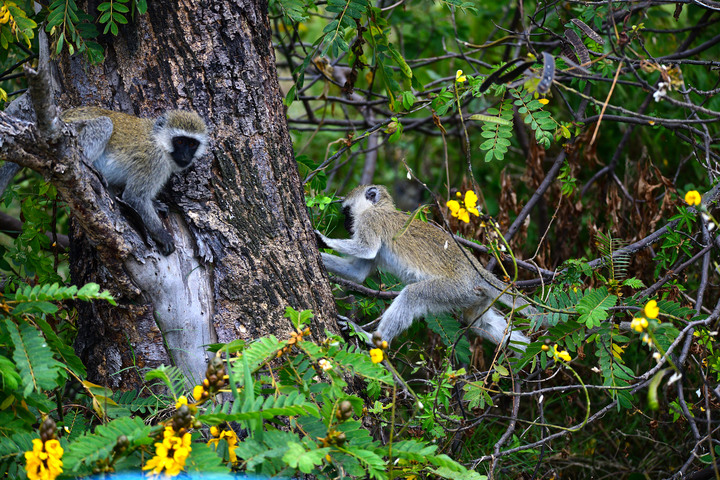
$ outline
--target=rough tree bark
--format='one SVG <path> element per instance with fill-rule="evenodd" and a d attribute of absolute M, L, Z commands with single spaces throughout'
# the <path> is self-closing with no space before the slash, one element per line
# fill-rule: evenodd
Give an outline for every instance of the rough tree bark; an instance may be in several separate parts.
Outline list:
<path fill-rule="evenodd" d="M 98 282 L 118 297 L 120 308 L 97 302 L 81 311 L 77 349 L 87 365 L 90 379 L 115 387 L 131 388 L 143 383 L 133 366 L 144 367 L 174 362 L 199 382 L 206 366 L 203 344 L 253 338 L 266 334 L 287 335 L 293 327 L 283 316 L 285 308 L 312 309 L 316 316 L 313 331 L 318 334 L 326 327 L 334 328 L 334 303 L 309 223 L 280 95 L 265 0 L 181 0 L 177 2 L 148 2 L 149 12 L 105 44 L 107 59 L 102 66 L 92 67 L 76 58 L 60 62 L 61 106 L 98 105 L 142 116 L 156 116 L 167 108 L 177 107 L 197 110 L 208 122 L 211 132 L 210 152 L 196 165 L 171 179 L 163 199 L 171 208 L 165 225 L 175 238 L 177 251 L 167 258 L 158 253 L 120 216 L 113 216 L 112 227 L 122 238 L 110 253 L 77 221 L 72 228 L 71 266 L 74 283 Z"/>

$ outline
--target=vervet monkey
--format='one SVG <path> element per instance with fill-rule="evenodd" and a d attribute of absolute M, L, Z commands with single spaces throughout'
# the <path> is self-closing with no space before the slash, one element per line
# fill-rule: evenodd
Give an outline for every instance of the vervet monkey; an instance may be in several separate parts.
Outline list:
<path fill-rule="evenodd" d="M 156 119 L 148 119 L 95 107 L 79 107 L 62 112 L 61 119 L 66 122 L 80 122 L 78 141 L 85 155 L 106 180 L 110 186 L 124 190 L 121 198 L 137 212 L 142 220 L 148 233 L 158 246 L 160 252 L 167 256 L 176 249 L 172 237 L 164 228 L 153 204 L 154 199 L 173 173 L 183 170 L 204 154 L 208 143 L 207 127 L 202 118 L 195 112 L 176 110 L 170 110 Z"/>
<path fill-rule="evenodd" d="M 525 316 L 539 313 L 525 301 L 503 292 L 508 287 L 483 268 L 475 258 L 456 244 L 448 233 L 433 225 L 414 219 L 408 226 L 409 215 L 396 209 L 392 198 L 384 186 L 369 185 L 357 187 L 348 194 L 343 203 L 346 228 L 351 235 L 350 239 L 331 239 L 316 231 L 320 243 L 348 257 L 343 258 L 322 252 L 322 260 L 327 270 L 339 276 L 361 284 L 375 266 L 398 277 L 406 286 L 383 314 L 377 329 L 383 339 L 390 343 L 393 338 L 410 327 L 414 319 L 427 314 L 435 314 L 456 309 L 463 310 L 463 320 L 471 325 L 474 333 L 497 344 L 505 344 L 508 340 L 523 351 L 531 341 L 519 331 L 514 331 L 501 314 L 490 305 L 496 300 L 512 308 L 526 307 L 521 311 Z"/>

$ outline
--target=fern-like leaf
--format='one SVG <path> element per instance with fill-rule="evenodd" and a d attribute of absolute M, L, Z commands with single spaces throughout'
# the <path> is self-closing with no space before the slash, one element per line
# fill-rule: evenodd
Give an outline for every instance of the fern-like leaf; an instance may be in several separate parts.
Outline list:
<path fill-rule="evenodd" d="M 185 470 L 190 472 L 194 471 L 203 472 L 203 474 L 222 473 L 229 473 L 229 468 L 223 464 L 222 459 L 214 449 L 203 443 L 196 442 L 192 444 L 192 451 L 186 462 Z"/>
<path fill-rule="evenodd" d="M 286 346 L 286 342 L 278 340 L 274 335 L 261 338 L 238 350 L 242 352 L 241 357 L 234 358 L 230 361 L 234 366 L 242 357 L 247 364 L 251 372 L 253 372 L 266 362 L 273 359 L 279 350 Z M 232 350 L 227 353 L 234 353 Z"/>
<path fill-rule="evenodd" d="M 0 477 L 5 478 L 24 478 L 25 471 L 19 471 L 25 466 L 24 452 L 32 449 L 32 439 L 38 436 L 24 432 L 16 433 L 9 436 L 0 436 Z"/>
<path fill-rule="evenodd" d="M 605 235 L 601 232 L 597 232 L 596 237 L 596 244 L 603 260 L 603 263 L 608 266 L 610 278 L 614 280 L 621 280 L 626 277 L 630 264 L 631 258 L 630 253 L 616 253 L 628 243 L 620 239 L 614 238 L 610 235 Z"/>
<path fill-rule="evenodd" d="M 141 418 L 121 417 L 106 424 L 98 426 L 94 433 L 85 434 L 69 445 L 63 458 L 63 470 L 70 472 L 76 472 L 84 466 L 89 468 L 98 460 L 109 458 L 117 442 L 118 438 L 122 435 L 126 436 L 132 446 L 150 445 L 154 441 L 149 435 L 151 427 L 144 424 Z"/>
<path fill-rule="evenodd" d="M 148 371 L 145 376 L 145 381 L 156 380 L 160 380 L 168 387 L 174 399 L 182 395 L 186 389 L 186 378 L 178 367 L 162 365 L 155 369 Z"/>
<path fill-rule="evenodd" d="M 252 420 L 259 419 L 269 419 L 278 416 L 287 416 L 308 415 L 317 416 L 319 412 L 315 404 L 307 400 L 305 396 L 299 392 L 296 391 L 288 395 L 272 396 L 265 398 L 261 397 L 257 397 L 247 404 L 239 405 L 237 401 L 234 405 L 232 413 L 224 412 L 222 405 L 219 405 L 212 410 L 208 410 L 208 413 L 199 416 L 199 419 L 211 425 L 216 425 L 223 422 Z"/>
<path fill-rule="evenodd" d="M 604 287 L 588 292 L 580 301 L 577 306 L 577 310 L 580 315 L 578 322 L 584 324 L 589 328 L 593 328 L 600 325 L 608 316 L 608 309 L 614 306 L 617 301 L 617 296 L 608 293 L 607 288 Z"/>
<path fill-rule="evenodd" d="M 559 124 L 552 118 L 550 113 L 542 109 L 543 105 L 537 100 L 533 99 L 533 94 L 529 92 L 511 89 L 512 96 L 516 98 L 514 103 L 518 108 L 518 113 L 525 116 L 523 121 L 529 125 L 535 133 L 537 142 L 546 148 L 549 148 L 553 138 L 553 134 Z"/>
<path fill-rule="evenodd" d="M 9 318 L 6 322 L 6 327 L 10 335 L 13 345 L 13 359 L 21 376 L 24 387 L 24 395 L 27 396 L 34 391 L 50 390 L 56 387 L 59 375 L 64 374 L 63 365 L 54 359 L 52 351 L 42 334 L 30 325 L 26 323 L 21 324 L 19 328 Z"/>
<path fill-rule="evenodd" d="M 513 119 L 513 111 L 511 102 L 506 98 L 499 104 L 499 109 L 491 108 L 487 109 L 487 116 L 496 117 L 492 121 L 483 120 L 482 131 L 481 136 L 487 139 L 480 145 L 480 149 L 486 151 L 485 161 L 490 163 L 493 159 L 502 160 L 507 152 L 510 145 L 510 138 L 512 137 Z"/>

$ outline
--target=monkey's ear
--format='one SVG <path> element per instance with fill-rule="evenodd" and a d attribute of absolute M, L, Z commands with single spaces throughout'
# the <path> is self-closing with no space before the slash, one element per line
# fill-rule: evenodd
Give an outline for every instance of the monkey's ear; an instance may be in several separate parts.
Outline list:
<path fill-rule="evenodd" d="M 380 194 L 377 187 L 373 186 L 370 186 L 365 192 L 365 198 L 373 204 L 375 204 L 379 201 L 380 195 Z"/>

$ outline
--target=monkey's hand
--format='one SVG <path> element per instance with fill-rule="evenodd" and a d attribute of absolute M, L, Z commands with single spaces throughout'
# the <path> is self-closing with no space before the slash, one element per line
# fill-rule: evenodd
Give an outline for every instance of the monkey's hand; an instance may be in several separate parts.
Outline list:
<path fill-rule="evenodd" d="M 330 248 L 325 241 L 325 236 L 317 230 L 315 230 L 316 239 L 318 244 L 318 248 L 326 248 L 324 249 Z"/>
<path fill-rule="evenodd" d="M 160 252 L 165 256 L 169 255 L 175 251 L 175 247 L 173 238 L 166 230 L 161 230 L 156 232 L 152 235 L 153 239 L 157 245 Z"/>
<path fill-rule="evenodd" d="M 357 336 L 360 340 L 365 342 L 367 345 L 372 346 L 374 345 L 372 341 L 372 336 L 359 325 L 353 321 L 346 317 L 338 315 L 338 323 L 344 331 L 348 331 L 353 334 Z"/>

